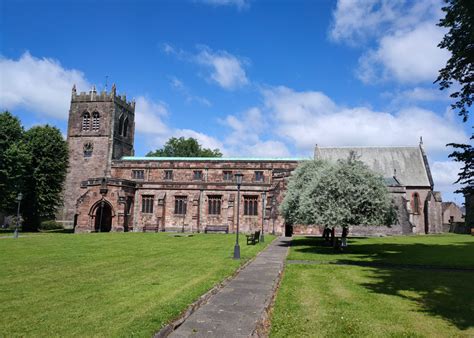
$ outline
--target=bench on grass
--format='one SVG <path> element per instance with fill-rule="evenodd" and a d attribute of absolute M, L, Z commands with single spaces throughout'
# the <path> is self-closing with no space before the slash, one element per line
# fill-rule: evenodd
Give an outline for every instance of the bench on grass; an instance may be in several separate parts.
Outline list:
<path fill-rule="evenodd" d="M 229 230 L 227 225 L 207 225 L 205 228 L 205 233 L 228 233 Z"/>
<path fill-rule="evenodd" d="M 259 230 L 249 234 L 246 234 L 247 240 L 247 245 L 251 244 L 254 245 L 259 242 L 260 238 L 260 230 Z"/>
<path fill-rule="evenodd" d="M 158 225 L 145 225 L 143 228 L 143 232 L 159 232 L 160 230 Z"/>

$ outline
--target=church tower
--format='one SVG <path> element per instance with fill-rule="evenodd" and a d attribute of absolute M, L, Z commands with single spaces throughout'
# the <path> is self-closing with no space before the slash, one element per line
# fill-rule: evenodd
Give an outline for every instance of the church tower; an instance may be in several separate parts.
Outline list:
<path fill-rule="evenodd" d="M 81 182 L 85 181 L 90 178 L 98 178 L 110 175 L 111 160 L 119 159 L 123 156 L 133 156 L 134 152 L 133 147 L 134 141 L 135 101 L 128 102 L 125 95 L 117 95 L 115 85 L 113 85 L 110 94 L 105 91 L 97 93 L 95 87 L 88 93 L 82 92 L 77 94 L 75 84 L 72 89 L 71 104 L 69 113 L 67 139 L 69 150 L 69 165 L 63 193 L 64 204 L 62 210 L 58 215 L 58 219 L 63 222 L 65 226 L 72 226 L 75 220 L 77 200 L 80 196 Z"/>

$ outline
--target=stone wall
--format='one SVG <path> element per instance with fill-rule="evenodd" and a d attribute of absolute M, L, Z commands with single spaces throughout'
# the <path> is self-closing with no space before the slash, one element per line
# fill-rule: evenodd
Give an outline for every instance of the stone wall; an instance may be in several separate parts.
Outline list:
<path fill-rule="evenodd" d="M 129 219 L 134 219 L 129 225 L 129 230 L 142 231 L 149 229 L 159 231 L 203 232 L 208 226 L 227 226 L 230 232 L 236 231 L 237 217 L 237 185 L 232 181 L 235 173 L 239 172 L 243 174 L 240 196 L 240 231 L 249 232 L 261 229 L 263 224 L 266 233 L 284 233 L 284 220 L 278 213 L 277 209 L 283 198 L 287 178 L 298 164 L 298 160 L 274 161 L 248 161 L 234 160 L 192 161 L 180 160 L 170 161 L 125 160 L 113 162 L 111 169 L 111 180 L 115 180 L 135 183 L 133 191 L 121 192 L 134 200 Z M 80 228 L 92 230 L 94 207 L 102 197 L 97 191 L 97 179 L 94 184 L 83 181 L 84 196 L 80 209 Z M 254 197 L 257 201 L 257 215 L 244 215 L 244 202 L 246 197 Z M 220 214 L 215 215 L 209 214 L 209 197 L 221 196 L 221 205 Z M 175 214 L 175 197 L 187 197 L 186 214 L 182 215 Z M 144 212 L 143 203 L 144 196 L 153 196 L 153 213 Z M 143 170 L 143 178 L 133 179 L 133 170 Z M 115 217 L 112 231 L 120 230 L 121 223 Z M 165 170 L 173 170 L 172 179 L 165 179 Z M 203 172 L 202 179 L 195 179 L 194 170 Z M 111 187 L 110 194 L 119 194 L 121 189 Z M 233 173 L 230 181 L 225 179 L 224 171 Z M 256 171 L 263 172 L 262 180 L 256 180 Z M 111 201 L 113 208 L 120 208 Z M 86 213 L 90 219 L 86 222 Z"/>

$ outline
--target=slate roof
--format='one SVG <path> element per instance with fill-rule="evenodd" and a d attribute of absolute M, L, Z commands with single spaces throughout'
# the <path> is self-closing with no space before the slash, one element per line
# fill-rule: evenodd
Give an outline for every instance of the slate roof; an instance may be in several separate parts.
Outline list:
<path fill-rule="evenodd" d="M 340 159 L 347 159 L 353 151 L 360 161 L 364 162 L 370 168 L 383 176 L 387 183 L 394 177 L 401 185 L 405 186 L 432 187 L 431 175 L 426 158 L 421 147 L 321 147 L 317 146 L 315 150 L 315 158 L 334 162 Z"/>

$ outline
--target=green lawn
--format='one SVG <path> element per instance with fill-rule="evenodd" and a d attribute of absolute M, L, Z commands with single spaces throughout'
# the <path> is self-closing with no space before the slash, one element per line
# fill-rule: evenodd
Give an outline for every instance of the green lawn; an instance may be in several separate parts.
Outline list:
<path fill-rule="evenodd" d="M 0 272 L 0 336 L 150 336 L 168 322 L 177 316 L 191 303 L 217 283 L 233 273 L 239 265 L 263 249 L 266 245 L 247 246 L 241 241 L 242 261 L 238 262 L 231 259 L 235 239 L 234 235 L 196 235 L 192 237 L 177 237 L 167 234 L 121 233 L 102 234 L 27 234 L 17 240 L 6 238 L 0 239 L 0 256 L 2 260 Z M 265 245 L 269 243 L 274 238 L 267 235 Z"/>
<path fill-rule="evenodd" d="M 352 336 L 359 337 L 401 336 L 422 337 L 474 337 L 474 271 L 425 270 L 414 268 L 403 269 L 384 266 L 371 267 L 325 264 L 331 262 L 370 261 L 380 263 L 423 264 L 436 266 L 473 267 L 474 239 L 467 235 L 442 235 L 435 236 L 394 237 L 352 240 L 352 246 L 345 254 L 336 254 L 320 245 L 320 241 L 303 237 L 295 239 L 288 260 L 300 259 L 324 262 L 321 264 L 287 264 L 272 314 L 271 337 L 299 336 L 334 337 Z"/>
<path fill-rule="evenodd" d="M 348 238 L 348 247 L 344 253 L 334 254 L 332 247 L 326 246 L 320 237 L 298 237 L 294 238 L 288 260 L 314 260 L 323 262 L 328 261 L 342 262 L 351 261 L 366 261 L 380 263 L 433 265 L 437 266 L 474 268 L 474 236 L 451 234 L 442 235 L 406 236 L 367 238 Z"/>

